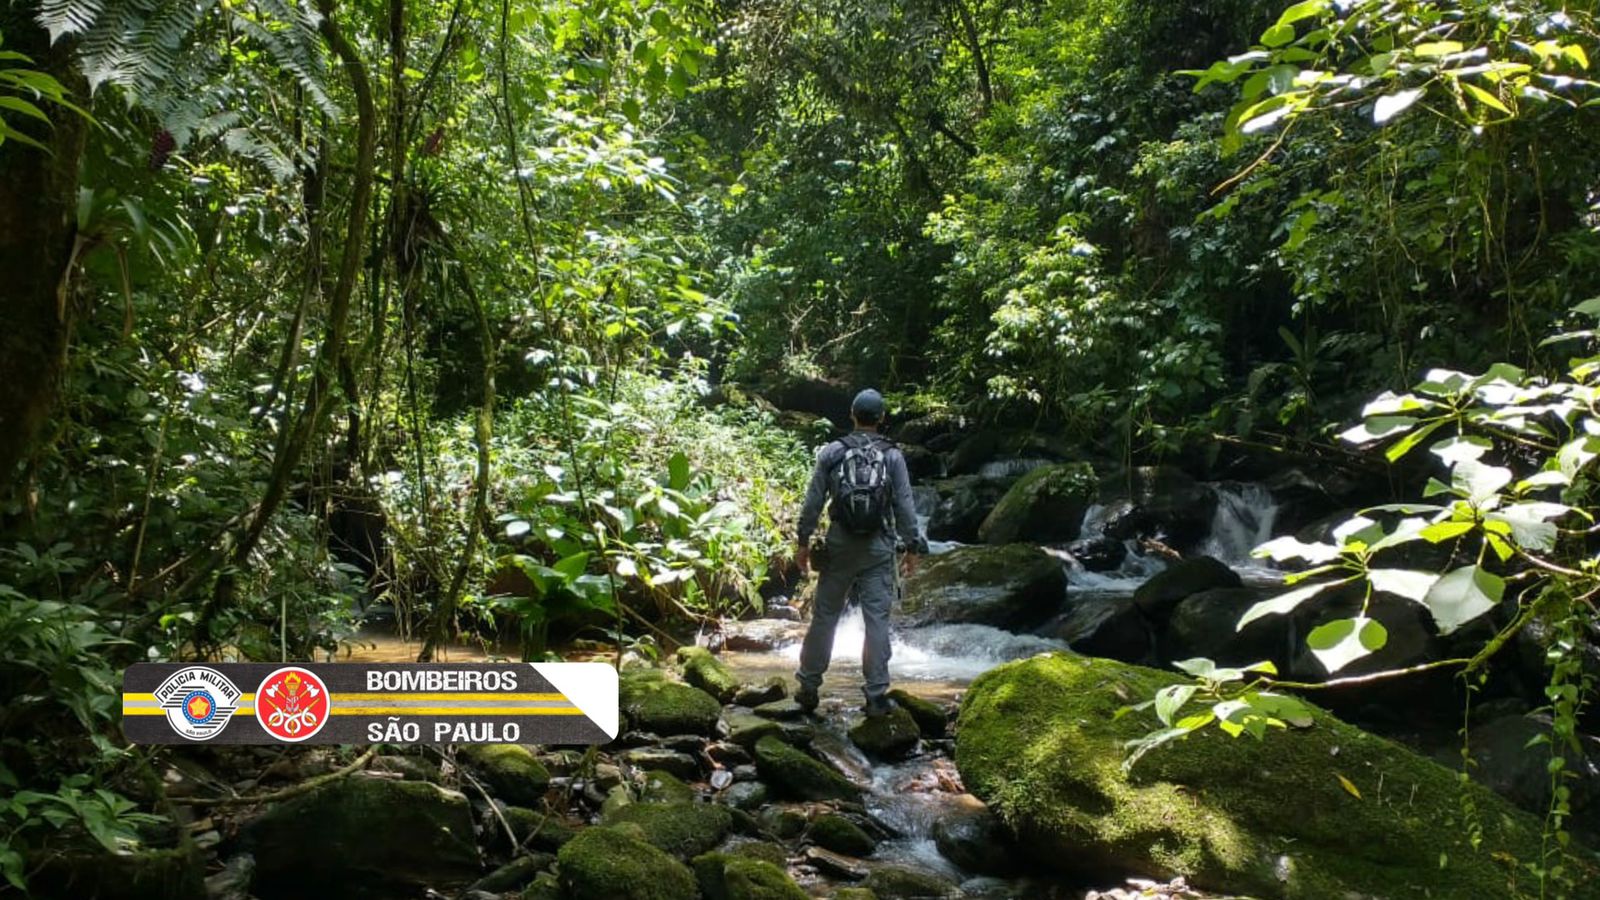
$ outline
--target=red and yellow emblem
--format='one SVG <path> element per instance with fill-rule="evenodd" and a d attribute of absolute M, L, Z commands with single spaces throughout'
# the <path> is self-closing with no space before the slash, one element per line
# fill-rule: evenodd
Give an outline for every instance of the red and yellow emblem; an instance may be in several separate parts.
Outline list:
<path fill-rule="evenodd" d="M 315 673 L 303 668 L 291 666 L 278 669 L 262 681 L 255 694 L 255 716 L 264 730 L 273 737 L 286 742 L 300 742 L 317 734 L 327 722 L 331 711 L 331 698 L 325 684 Z"/>
<path fill-rule="evenodd" d="M 188 700 L 187 705 L 188 716 L 192 720 L 206 720 L 210 715 L 212 708 L 212 704 L 207 696 L 197 693 Z"/>

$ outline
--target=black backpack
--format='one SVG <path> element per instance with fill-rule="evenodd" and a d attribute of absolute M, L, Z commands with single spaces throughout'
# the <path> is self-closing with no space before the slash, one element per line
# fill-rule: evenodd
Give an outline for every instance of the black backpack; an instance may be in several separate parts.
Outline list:
<path fill-rule="evenodd" d="M 886 526 L 886 515 L 889 505 L 889 476 L 887 462 L 887 450 L 894 445 L 882 437 L 854 434 L 841 439 L 846 451 L 833 468 L 830 483 L 832 498 L 831 514 L 834 522 L 849 532 L 859 535 L 869 535 L 882 531 Z"/>

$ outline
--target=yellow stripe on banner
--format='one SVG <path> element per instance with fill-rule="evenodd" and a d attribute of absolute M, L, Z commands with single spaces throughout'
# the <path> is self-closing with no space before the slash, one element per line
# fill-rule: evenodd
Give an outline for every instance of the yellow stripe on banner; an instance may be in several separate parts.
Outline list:
<path fill-rule="evenodd" d="M 334 706 L 330 714 L 336 716 L 423 715 L 432 715 L 462 717 L 481 716 L 534 716 L 557 715 L 584 715 L 583 710 L 575 707 L 513 707 L 509 708 L 491 707 L 357 707 Z"/>
<path fill-rule="evenodd" d="M 334 702 L 386 702 L 416 700 L 430 700 L 447 701 L 456 700 L 521 701 L 566 701 L 568 697 L 559 693 L 522 693 L 500 692 L 475 693 L 435 692 L 357 692 L 353 693 L 334 693 L 330 695 Z"/>
<path fill-rule="evenodd" d="M 154 693 L 124 693 L 121 695 L 124 703 L 138 701 L 155 701 Z M 255 693 L 242 693 L 239 698 L 239 702 L 244 703 L 250 703 L 254 701 L 255 697 Z"/>

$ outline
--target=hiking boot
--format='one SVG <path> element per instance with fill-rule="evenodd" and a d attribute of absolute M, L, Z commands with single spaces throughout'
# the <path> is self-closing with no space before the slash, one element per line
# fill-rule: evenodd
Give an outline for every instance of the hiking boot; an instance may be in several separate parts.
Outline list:
<path fill-rule="evenodd" d="M 806 713 L 813 713 L 819 705 L 819 695 L 816 687 L 801 685 L 794 696 L 795 701 Z"/>
<path fill-rule="evenodd" d="M 882 697 L 869 698 L 862 710 L 868 718 L 879 718 L 888 715 L 893 711 L 895 704 L 886 698 Z"/>

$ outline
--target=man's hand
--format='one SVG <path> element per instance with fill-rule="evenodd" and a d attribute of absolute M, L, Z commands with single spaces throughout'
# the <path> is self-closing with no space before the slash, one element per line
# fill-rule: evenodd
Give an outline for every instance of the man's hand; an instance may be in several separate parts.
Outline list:
<path fill-rule="evenodd" d="M 908 578 L 915 574 L 918 567 L 919 554 L 908 552 L 902 556 L 901 563 L 901 572 L 903 577 Z"/>
<path fill-rule="evenodd" d="M 802 573 L 803 578 L 810 572 L 810 548 L 808 543 L 804 543 L 798 546 L 795 556 L 795 560 Z"/>

